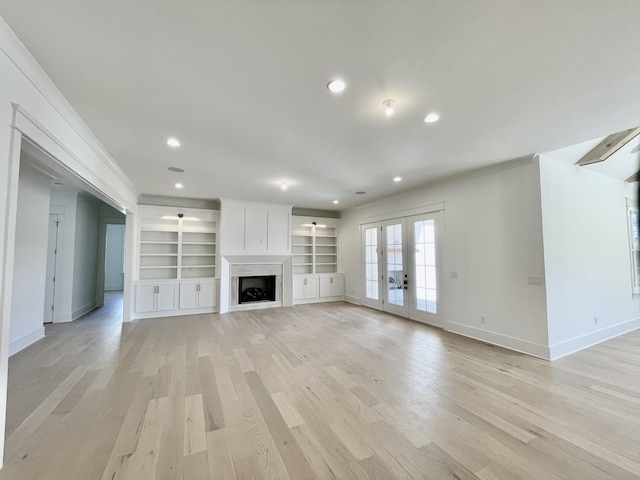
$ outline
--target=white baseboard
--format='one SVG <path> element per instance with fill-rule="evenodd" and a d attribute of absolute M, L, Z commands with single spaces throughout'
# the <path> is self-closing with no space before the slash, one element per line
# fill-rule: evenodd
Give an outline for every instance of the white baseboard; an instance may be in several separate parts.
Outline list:
<path fill-rule="evenodd" d="M 54 316 L 53 323 L 63 323 L 70 322 L 73 320 L 71 312 L 62 312 L 58 313 L 55 313 Z"/>
<path fill-rule="evenodd" d="M 512 337 L 497 333 L 487 331 L 466 325 L 453 322 L 445 322 L 444 329 L 448 331 L 509 349 L 547 360 L 550 360 L 550 352 L 547 346 Z"/>
<path fill-rule="evenodd" d="M 17 353 L 31 345 L 41 339 L 45 337 L 45 330 L 44 326 L 42 326 L 29 333 L 15 340 L 10 342 L 9 349 L 9 357 Z"/>
<path fill-rule="evenodd" d="M 593 332 L 562 342 L 560 342 L 550 346 L 550 359 L 555 360 L 592 346 L 640 328 L 640 318 L 636 318 Z"/>
<path fill-rule="evenodd" d="M 94 299 L 93 301 L 86 304 L 74 310 L 72 316 L 72 320 L 75 320 L 96 308 L 96 302 Z"/>
<path fill-rule="evenodd" d="M 344 297 L 344 301 L 357 305 L 362 305 L 362 303 L 359 297 L 351 296 L 347 295 Z"/>

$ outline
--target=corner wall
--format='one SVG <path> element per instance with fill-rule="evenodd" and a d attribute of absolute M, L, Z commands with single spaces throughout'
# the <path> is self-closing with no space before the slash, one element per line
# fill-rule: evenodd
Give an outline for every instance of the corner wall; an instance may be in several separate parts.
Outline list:
<path fill-rule="evenodd" d="M 363 294 L 363 274 L 359 225 L 366 223 L 428 211 L 429 205 L 444 202 L 444 250 L 443 281 L 439 294 L 445 330 L 468 336 L 544 358 L 549 356 L 545 288 L 527 283 L 530 277 L 545 277 L 544 268 L 538 161 L 530 158 L 479 171 L 469 176 L 408 193 L 390 197 L 363 207 L 345 211 L 340 221 L 339 254 L 341 271 L 345 271 L 347 300 L 360 304 Z M 486 317 L 486 325 L 480 322 L 482 314 Z M 456 272 L 458 278 L 450 278 L 450 272 Z"/>
<path fill-rule="evenodd" d="M 639 300 L 632 296 L 630 254 L 626 212 L 626 198 L 634 196 L 633 187 L 623 182 L 547 156 L 540 156 L 540 173 L 549 332 L 550 358 L 555 359 L 640 327 Z"/>

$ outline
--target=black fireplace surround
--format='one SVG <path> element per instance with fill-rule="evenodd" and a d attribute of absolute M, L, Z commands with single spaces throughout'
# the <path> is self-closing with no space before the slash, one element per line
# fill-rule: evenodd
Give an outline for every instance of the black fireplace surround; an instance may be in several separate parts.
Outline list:
<path fill-rule="evenodd" d="M 251 276 L 239 277 L 239 304 L 247 303 L 266 302 L 276 301 L 276 297 L 275 293 L 276 289 L 276 275 L 269 275 L 267 276 Z"/>

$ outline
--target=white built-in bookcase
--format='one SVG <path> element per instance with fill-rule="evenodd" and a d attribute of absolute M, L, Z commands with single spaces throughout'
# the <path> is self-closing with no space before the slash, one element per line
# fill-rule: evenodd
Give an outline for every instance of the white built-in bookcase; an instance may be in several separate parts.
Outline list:
<path fill-rule="evenodd" d="M 216 277 L 217 239 L 217 212 L 207 210 L 179 209 L 167 209 L 168 213 L 164 216 L 161 207 L 149 207 L 141 206 L 139 210 L 139 246 L 138 267 L 140 280 L 174 280 Z"/>
<path fill-rule="evenodd" d="M 326 218 L 294 217 L 291 247 L 292 245 L 293 269 L 293 274 L 309 274 L 332 273 L 337 272 L 338 256 L 337 246 L 338 234 L 337 219 Z"/>

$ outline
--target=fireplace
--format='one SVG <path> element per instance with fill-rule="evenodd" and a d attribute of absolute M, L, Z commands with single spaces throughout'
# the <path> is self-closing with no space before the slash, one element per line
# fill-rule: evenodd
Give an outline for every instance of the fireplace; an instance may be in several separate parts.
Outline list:
<path fill-rule="evenodd" d="M 273 263 L 234 263 L 229 265 L 229 307 L 229 311 L 235 311 L 279 307 L 283 306 L 282 296 L 283 288 L 283 264 Z"/>
<path fill-rule="evenodd" d="M 238 302 L 239 304 L 263 302 L 272 302 L 276 300 L 276 275 L 264 275 L 262 276 L 243 276 L 238 278 L 239 283 L 238 288 L 239 295 Z"/>

